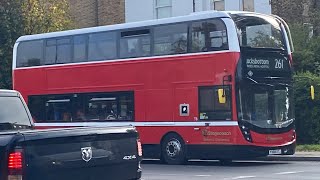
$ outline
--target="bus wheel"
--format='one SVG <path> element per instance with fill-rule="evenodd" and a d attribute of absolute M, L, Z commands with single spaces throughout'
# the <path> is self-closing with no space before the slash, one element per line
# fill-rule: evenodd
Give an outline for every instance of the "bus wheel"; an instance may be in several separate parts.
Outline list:
<path fill-rule="evenodd" d="M 169 135 L 165 137 L 162 143 L 161 150 L 162 154 L 162 158 L 167 164 L 171 164 L 175 165 L 184 164 L 186 161 L 186 157 L 185 152 L 186 154 L 185 148 L 185 144 L 183 140 L 180 136 L 173 134 L 169 134 Z"/>

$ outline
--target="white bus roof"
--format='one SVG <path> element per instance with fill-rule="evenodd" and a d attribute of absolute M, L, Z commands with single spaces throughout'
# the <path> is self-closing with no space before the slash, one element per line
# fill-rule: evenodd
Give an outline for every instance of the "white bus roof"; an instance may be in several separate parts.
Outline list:
<path fill-rule="evenodd" d="M 95 27 L 79 29 L 64 31 L 48 33 L 22 36 L 16 41 L 18 42 L 34 40 L 59 37 L 74 35 L 100 32 L 117 30 L 135 28 L 150 26 L 165 24 L 184 22 L 189 21 L 205 19 L 214 18 L 230 18 L 229 12 L 219 11 L 206 11 L 204 12 L 198 12 L 185 16 L 181 16 L 161 19 L 144 21 L 129 23 L 127 23 L 112 25 Z"/>

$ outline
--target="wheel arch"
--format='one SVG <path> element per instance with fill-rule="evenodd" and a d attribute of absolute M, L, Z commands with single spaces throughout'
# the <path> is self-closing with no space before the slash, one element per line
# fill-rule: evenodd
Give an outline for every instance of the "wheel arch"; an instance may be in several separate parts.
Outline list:
<path fill-rule="evenodd" d="M 174 135 L 178 136 L 182 139 L 184 144 L 185 144 L 185 141 L 183 137 L 178 133 L 174 131 L 169 131 L 171 132 L 168 132 L 162 136 L 161 140 L 160 141 L 160 146 L 162 147 L 164 139 L 168 136 L 170 135 Z"/>

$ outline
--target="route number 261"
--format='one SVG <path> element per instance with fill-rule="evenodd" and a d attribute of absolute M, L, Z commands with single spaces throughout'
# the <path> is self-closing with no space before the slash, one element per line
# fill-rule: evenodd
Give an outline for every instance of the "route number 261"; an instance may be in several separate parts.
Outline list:
<path fill-rule="evenodd" d="M 275 68 L 278 69 L 283 69 L 284 67 L 284 60 L 282 59 L 275 59 L 276 64 L 275 62 Z"/>

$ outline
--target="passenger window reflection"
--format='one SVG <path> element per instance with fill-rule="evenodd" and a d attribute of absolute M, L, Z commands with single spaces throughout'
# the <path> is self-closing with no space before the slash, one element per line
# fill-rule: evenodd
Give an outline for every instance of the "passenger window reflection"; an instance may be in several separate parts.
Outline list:
<path fill-rule="evenodd" d="M 86 119 L 85 115 L 83 111 L 84 110 L 78 109 L 76 113 L 76 120 L 85 121 Z"/>

